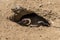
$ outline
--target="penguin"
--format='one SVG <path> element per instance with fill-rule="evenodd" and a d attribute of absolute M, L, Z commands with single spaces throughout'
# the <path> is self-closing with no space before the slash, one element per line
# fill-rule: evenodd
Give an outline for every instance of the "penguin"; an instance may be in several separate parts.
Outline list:
<path fill-rule="evenodd" d="M 48 26 L 46 27 L 50 26 L 50 25 L 49 21 L 44 18 L 44 17 L 37 15 L 38 14 L 32 11 L 30 11 L 22 7 L 18 6 L 14 7 L 16 8 L 10 9 L 14 12 L 14 16 L 10 19 L 14 22 L 15 22 L 23 26 L 28 26 L 35 27 L 44 26 Z M 12 19 L 13 19 L 14 20 L 12 20 Z"/>
<path fill-rule="evenodd" d="M 40 16 L 35 13 L 29 13 L 31 14 L 27 14 L 21 17 L 21 18 L 18 22 L 18 24 L 25 26 L 27 26 L 36 27 L 37 25 L 37 27 L 42 25 L 43 26 L 50 26 L 50 23 L 47 21 L 49 20 L 47 20 L 41 16 Z"/>

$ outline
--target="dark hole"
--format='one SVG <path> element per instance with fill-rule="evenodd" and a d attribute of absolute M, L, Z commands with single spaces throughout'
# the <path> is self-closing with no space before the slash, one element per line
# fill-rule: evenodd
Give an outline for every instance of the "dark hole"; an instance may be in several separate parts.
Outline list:
<path fill-rule="evenodd" d="M 15 15 L 17 13 L 17 11 L 13 11 L 15 14 L 14 14 L 15 16 L 12 16 L 12 18 L 10 18 L 11 21 L 15 22 L 23 26 L 28 26 L 32 24 L 34 25 L 37 25 L 38 26 L 42 25 L 42 26 L 47 26 L 47 27 L 51 25 L 50 24 L 45 18 L 43 18 L 42 16 L 37 15 L 37 13 L 34 12 L 30 12 L 28 10 L 24 10 L 27 11 L 28 14 L 24 15 L 21 18 L 19 18 L 19 20 L 17 20 L 18 19 L 18 16 L 17 15 L 20 14 L 20 12 L 17 15 Z M 29 20 L 24 20 L 25 19 L 27 18 L 27 19 L 30 19 L 31 20 L 31 23 L 30 24 L 28 23 L 29 22 Z M 41 23 L 38 23 L 38 21 L 42 21 Z M 19 15 L 20 17 L 21 15 Z M 23 19 L 24 21 L 22 21 Z M 13 9 L 16 10 L 16 9 Z M 16 16 L 16 18 L 15 17 Z M 20 11 L 20 10 L 19 11 Z M 23 11 L 24 12 L 24 11 Z M 26 23 L 25 23 L 26 22 Z"/>

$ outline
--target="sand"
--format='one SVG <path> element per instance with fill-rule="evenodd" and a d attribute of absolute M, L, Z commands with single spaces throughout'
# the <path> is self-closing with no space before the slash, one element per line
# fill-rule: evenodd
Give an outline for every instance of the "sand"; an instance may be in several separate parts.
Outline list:
<path fill-rule="evenodd" d="M 0 0 L 0 40 L 60 40 L 60 0 Z M 41 27 L 30 27 L 22 26 L 16 23 L 11 21 L 8 19 L 6 18 L 9 17 L 14 14 L 13 13 L 11 10 L 11 8 L 13 8 L 15 6 L 18 5 L 25 8 L 29 10 L 31 10 L 37 13 L 39 13 L 40 16 L 41 14 L 44 18 L 43 14 L 40 13 L 44 10 L 48 10 L 46 11 L 53 10 L 51 11 L 55 14 L 49 16 L 53 16 L 49 19 L 47 15 L 45 18 L 47 18 L 49 21 L 50 19 L 51 25 L 50 27 L 39 26 Z M 55 18 L 55 19 L 54 20 L 54 18 Z"/>

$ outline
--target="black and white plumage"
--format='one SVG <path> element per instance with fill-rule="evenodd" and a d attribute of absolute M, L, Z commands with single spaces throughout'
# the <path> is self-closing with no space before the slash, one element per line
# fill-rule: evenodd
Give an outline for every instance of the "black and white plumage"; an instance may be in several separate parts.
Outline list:
<path fill-rule="evenodd" d="M 37 15 L 38 14 L 32 13 L 31 14 L 27 14 L 21 17 L 20 21 L 18 22 L 20 25 L 27 26 L 32 26 L 30 27 L 37 26 L 41 26 L 39 25 L 45 26 L 49 26 L 50 24 L 46 19 L 42 17 Z"/>
<path fill-rule="evenodd" d="M 41 16 L 37 15 L 35 12 L 29 11 L 24 8 L 18 6 L 12 9 L 13 13 L 14 11 L 13 21 L 21 25 L 26 26 L 32 26 L 30 27 L 37 26 L 41 26 L 39 25 L 46 26 L 50 26 L 50 24 L 46 19 Z M 26 15 L 25 16 L 25 14 L 26 14 Z M 22 15 L 23 15 L 23 16 L 22 17 Z"/>

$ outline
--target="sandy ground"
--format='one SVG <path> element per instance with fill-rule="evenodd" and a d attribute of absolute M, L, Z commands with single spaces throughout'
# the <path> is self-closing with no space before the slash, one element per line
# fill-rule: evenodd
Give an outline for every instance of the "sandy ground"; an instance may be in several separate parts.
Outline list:
<path fill-rule="evenodd" d="M 60 17 L 59 16 L 60 16 L 60 0 L 0 0 L 0 40 L 60 40 Z M 11 11 L 11 8 L 13 8 L 14 6 L 18 5 L 28 9 L 37 12 L 37 13 L 40 13 L 40 15 L 42 15 L 43 16 L 43 14 L 41 14 L 41 10 L 52 10 L 54 14 L 53 15 L 51 15 L 52 16 L 51 19 L 47 19 L 50 20 L 52 23 L 51 27 L 43 27 L 43 26 L 40 26 L 40 27 L 32 27 L 31 29 L 30 27 L 23 27 L 24 26 L 18 25 L 17 23 L 15 23 L 6 18 L 10 16 L 14 13 Z M 57 19 L 54 19 L 54 17 Z M 46 18 L 48 18 L 48 16 Z M 42 5 L 42 7 L 41 6 Z M 56 14 L 55 14 L 56 13 Z M 54 20 L 53 19 L 54 19 Z"/>

